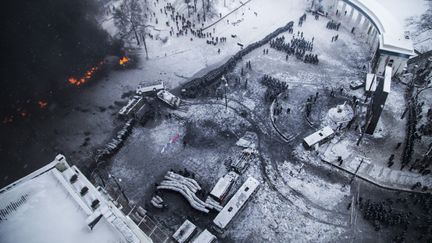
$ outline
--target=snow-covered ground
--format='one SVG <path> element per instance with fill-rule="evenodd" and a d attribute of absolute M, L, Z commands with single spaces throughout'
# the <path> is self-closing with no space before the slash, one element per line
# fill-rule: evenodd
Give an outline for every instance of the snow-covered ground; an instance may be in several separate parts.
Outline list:
<path fill-rule="evenodd" d="M 209 38 L 200 39 L 190 34 L 178 37 L 169 35 L 170 28 L 164 24 L 171 19 L 157 11 L 165 5 L 167 1 L 159 1 L 155 7 L 151 6 L 158 15 L 158 25 L 154 21 L 149 23 L 155 28 L 148 28 L 149 32 L 156 38 L 147 40 L 149 55 L 149 59 L 145 60 L 145 53 L 143 48 L 139 51 L 141 60 L 140 68 L 144 75 L 137 81 L 150 82 L 161 79 L 167 83 L 169 87 L 176 87 L 190 78 L 203 73 L 211 68 L 213 68 L 240 50 L 238 43 L 245 45 L 258 41 L 275 29 L 284 25 L 290 21 L 296 20 L 304 11 L 307 1 L 297 0 L 288 1 L 280 0 L 275 0 L 270 4 L 264 0 L 253 0 L 248 3 L 219 22 L 219 15 L 215 16 L 206 22 L 205 27 L 215 22 L 218 22 L 207 30 L 215 37 L 227 37 L 227 42 L 216 44 L 216 46 L 205 43 Z M 211 4 L 216 4 L 218 12 L 223 15 L 240 6 L 242 1 L 234 0 L 228 1 L 226 9 L 223 5 L 223 1 L 219 0 Z M 187 16 L 187 12 L 177 0 L 176 4 Z M 218 49 L 222 51 L 218 55 Z M 194 18 L 194 23 L 198 24 Z M 111 29 L 110 25 L 106 28 Z"/>

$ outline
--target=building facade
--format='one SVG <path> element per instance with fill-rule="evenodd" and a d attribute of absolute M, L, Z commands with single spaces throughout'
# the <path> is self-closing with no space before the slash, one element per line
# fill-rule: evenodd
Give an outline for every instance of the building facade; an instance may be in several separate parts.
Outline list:
<path fill-rule="evenodd" d="M 370 64 L 370 71 L 380 76 L 384 74 L 386 65 L 392 67 L 393 72 L 392 76 L 400 74 L 405 70 L 408 59 L 414 55 L 414 48 L 409 36 L 409 32 L 406 32 L 399 20 L 394 17 L 389 11 L 380 5 L 379 1 L 375 0 L 314 0 L 312 6 L 312 10 L 321 12 L 329 16 L 336 21 L 340 23 L 355 35 L 364 40 L 369 44 L 372 52 L 372 56 Z"/>

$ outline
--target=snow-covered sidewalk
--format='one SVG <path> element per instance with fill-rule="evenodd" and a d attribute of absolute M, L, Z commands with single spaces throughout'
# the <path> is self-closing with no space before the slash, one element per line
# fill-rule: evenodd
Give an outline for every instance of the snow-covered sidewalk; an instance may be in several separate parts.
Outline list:
<path fill-rule="evenodd" d="M 423 192 L 428 192 L 432 191 L 432 176 L 422 176 L 417 173 L 388 168 L 376 163 L 372 163 L 369 158 L 356 156 L 357 155 L 351 153 L 346 141 L 343 140 L 339 141 L 333 140 L 332 142 L 324 146 L 319 149 L 321 160 L 332 165 L 351 174 L 356 174 L 356 176 L 384 188 L 406 191 L 414 191 L 419 192 L 423 186 L 427 186 L 429 189 Z M 417 182 L 421 183 L 421 187 L 413 190 L 412 188 Z M 337 159 L 340 155 L 344 162 L 340 165 Z"/>

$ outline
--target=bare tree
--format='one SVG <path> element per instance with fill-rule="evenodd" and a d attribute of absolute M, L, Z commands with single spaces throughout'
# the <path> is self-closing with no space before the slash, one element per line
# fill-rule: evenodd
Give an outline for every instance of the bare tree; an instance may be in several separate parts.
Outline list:
<path fill-rule="evenodd" d="M 146 54 L 146 58 L 148 59 L 148 52 L 145 38 L 146 36 L 146 27 L 150 27 L 145 24 L 146 19 L 144 10 L 143 12 L 144 7 L 140 0 L 125 0 L 118 9 L 116 9 L 114 14 L 115 24 L 119 29 L 120 34 L 122 39 L 129 38 L 132 34 L 135 39 L 138 46 L 142 45 L 141 44 L 141 39 L 144 46 Z"/>
<path fill-rule="evenodd" d="M 138 31 L 139 26 L 144 22 L 144 18 L 143 11 L 141 5 L 138 0 L 125 0 L 118 9 L 116 9 L 114 14 L 115 24 L 118 27 L 121 34 L 122 38 L 126 38 L 133 34 L 135 38 L 138 46 L 140 42 Z"/>
<path fill-rule="evenodd" d="M 432 5 L 425 13 L 421 15 L 419 21 L 417 22 L 417 26 L 420 31 L 425 32 L 423 31 L 428 31 L 432 30 Z"/>
<path fill-rule="evenodd" d="M 429 6 L 425 13 L 424 13 L 418 18 L 409 18 L 409 23 L 415 25 L 420 33 L 432 30 L 432 1 L 429 1 Z"/>
<path fill-rule="evenodd" d="M 204 0 L 202 0 L 203 15 L 203 22 L 207 21 L 206 20 L 206 17 L 205 4 Z"/>
<path fill-rule="evenodd" d="M 190 7 L 189 3 L 190 5 L 190 0 L 184 0 L 186 4 L 188 13 L 188 17 L 190 17 Z"/>

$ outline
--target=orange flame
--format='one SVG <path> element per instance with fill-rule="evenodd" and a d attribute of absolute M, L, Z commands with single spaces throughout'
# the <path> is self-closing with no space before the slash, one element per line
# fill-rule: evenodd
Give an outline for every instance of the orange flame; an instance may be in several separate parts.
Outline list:
<path fill-rule="evenodd" d="M 72 77 L 71 76 L 68 80 L 69 83 L 72 84 L 76 84 L 78 82 L 76 78 Z"/>
<path fill-rule="evenodd" d="M 100 62 L 97 66 L 92 67 L 88 70 L 86 71 L 82 77 L 78 78 L 72 76 L 67 79 L 68 83 L 72 85 L 79 86 L 85 83 L 91 79 L 93 75 L 100 67 L 104 62 Z"/>
<path fill-rule="evenodd" d="M 12 123 L 14 121 L 14 117 L 15 116 L 12 115 L 4 117 L 3 121 L 2 122 L 3 124 Z"/>
<path fill-rule="evenodd" d="M 48 102 L 41 100 L 39 101 L 38 102 L 39 108 L 43 109 L 44 108 L 48 105 Z"/>
<path fill-rule="evenodd" d="M 122 65 L 123 65 L 129 61 L 129 59 L 128 58 L 124 56 L 125 57 L 120 58 L 119 60 L 119 64 Z"/>

